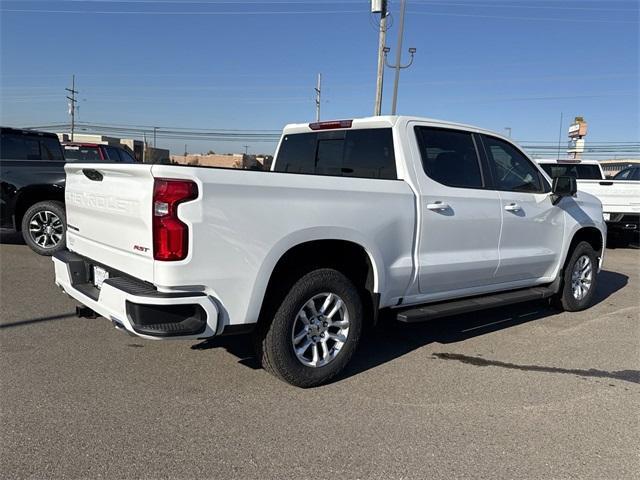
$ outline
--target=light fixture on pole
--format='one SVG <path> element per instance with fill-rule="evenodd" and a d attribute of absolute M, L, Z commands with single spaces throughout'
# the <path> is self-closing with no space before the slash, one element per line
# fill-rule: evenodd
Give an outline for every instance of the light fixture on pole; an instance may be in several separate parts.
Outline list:
<path fill-rule="evenodd" d="M 388 47 L 384 47 L 385 63 L 387 67 L 395 69 L 395 76 L 392 109 L 391 115 L 396 115 L 397 109 L 397 101 L 399 78 L 401 69 L 405 69 L 411 66 L 414 60 L 414 56 L 417 50 L 413 46 L 408 50 L 411 56 L 410 61 L 405 65 L 401 65 L 402 47 L 404 28 L 404 23 L 406 7 L 406 0 L 401 0 L 400 15 L 400 20 L 398 32 L 398 37 L 396 55 L 396 60 L 394 65 L 390 65 L 387 60 L 387 55 L 390 50 Z"/>

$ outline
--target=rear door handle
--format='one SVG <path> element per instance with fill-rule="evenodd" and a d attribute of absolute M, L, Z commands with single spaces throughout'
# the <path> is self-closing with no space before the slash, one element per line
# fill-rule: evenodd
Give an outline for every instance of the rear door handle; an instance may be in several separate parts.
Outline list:
<path fill-rule="evenodd" d="M 504 208 L 507 211 L 520 211 L 521 209 L 521 207 L 516 203 L 510 203 L 512 204 L 505 205 Z"/>
<path fill-rule="evenodd" d="M 444 203 L 440 201 L 436 201 L 435 203 L 427 203 L 426 208 L 430 210 L 442 210 L 449 209 L 450 205 L 446 203 Z"/>

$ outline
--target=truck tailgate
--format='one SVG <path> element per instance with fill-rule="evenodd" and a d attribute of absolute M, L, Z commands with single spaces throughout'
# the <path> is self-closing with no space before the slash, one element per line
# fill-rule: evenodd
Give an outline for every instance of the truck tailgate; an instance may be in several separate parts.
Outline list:
<path fill-rule="evenodd" d="M 636 181 L 608 180 L 584 180 L 578 182 L 578 189 L 596 196 L 602 203 L 604 212 L 615 213 L 640 213 L 640 182 Z"/>
<path fill-rule="evenodd" d="M 67 239 L 70 250 L 112 268 L 149 282 L 153 281 L 152 201 L 154 181 L 151 171 L 151 165 L 99 164 L 76 164 L 68 163 L 65 167 L 66 175 L 65 195 L 68 227 Z"/>

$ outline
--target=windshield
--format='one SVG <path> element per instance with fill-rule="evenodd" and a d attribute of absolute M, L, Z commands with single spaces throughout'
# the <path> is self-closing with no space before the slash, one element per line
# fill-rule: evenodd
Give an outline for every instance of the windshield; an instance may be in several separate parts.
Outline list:
<path fill-rule="evenodd" d="M 97 147 L 87 147 L 69 146 L 65 146 L 65 159 L 70 162 L 97 162 L 101 160 L 98 149 Z"/>
<path fill-rule="evenodd" d="M 552 179 L 561 176 L 570 176 L 579 179 L 592 179 L 599 180 L 603 179 L 598 165 L 588 164 L 540 164 L 543 169 Z"/>

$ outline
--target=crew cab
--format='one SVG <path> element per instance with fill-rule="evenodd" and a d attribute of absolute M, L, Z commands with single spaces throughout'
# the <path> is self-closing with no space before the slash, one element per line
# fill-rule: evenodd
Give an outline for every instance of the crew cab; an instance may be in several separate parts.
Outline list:
<path fill-rule="evenodd" d="M 419 322 L 462 312 L 547 297 L 560 308 L 575 312 L 591 305 L 604 253 L 606 229 L 599 200 L 577 189 L 574 177 L 550 178 L 514 143 L 500 135 L 476 127 L 415 117 L 386 116 L 286 126 L 270 172 L 168 165 L 67 164 L 68 249 L 53 256 L 56 283 L 69 295 L 126 332 L 148 339 L 196 339 L 252 331 L 261 365 L 280 379 L 305 388 L 326 382 L 345 367 L 358 345 L 364 325 L 375 322 L 381 310 L 403 322 Z"/>

